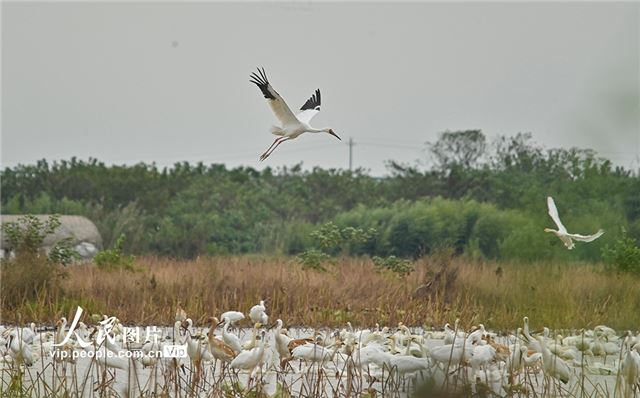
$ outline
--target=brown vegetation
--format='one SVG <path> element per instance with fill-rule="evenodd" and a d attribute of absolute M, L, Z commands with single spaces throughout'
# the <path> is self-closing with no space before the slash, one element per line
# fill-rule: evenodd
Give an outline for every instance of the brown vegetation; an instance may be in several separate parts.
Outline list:
<path fill-rule="evenodd" d="M 261 299 L 265 299 L 270 320 L 283 319 L 286 325 L 343 326 L 348 320 L 355 326 L 392 325 L 402 322 L 409 325 L 441 326 L 459 317 L 465 325 L 481 322 L 490 329 L 515 329 L 526 314 L 537 324 L 557 328 L 579 328 L 605 324 L 621 330 L 636 328 L 640 321 L 640 279 L 607 273 L 592 265 L 558 264 L 497 264 L 439 257 L 424 258 L 415 264 L 416 271 L 402 278 L 388 271 L 379 272 L 368 258 L 343 258 L 325 272 L 303 270 L 292 258 L 230 257 L 201 258 L 191 261 L 152 257 L 144 257 L 136 260 L 142 272 L 103 270 L 88 264 L 68 268 L 68 277 L 63 282 L 63 292 L 38 301 L 26 300 L 16 304 L 15 299 L 2 295 L 2 323 L 33 321 L 52 324 L 61 316 L 72 318 L 77 305 L 83 307 L 88 315 L 92 313 L 115 315 L 125 324 L 172 324 L 178 304 L 200 325 L 205 325 L 210 317 L 227 310 L 247 311 Z M 3 279 L 3 291 L 9 281 Z"/>

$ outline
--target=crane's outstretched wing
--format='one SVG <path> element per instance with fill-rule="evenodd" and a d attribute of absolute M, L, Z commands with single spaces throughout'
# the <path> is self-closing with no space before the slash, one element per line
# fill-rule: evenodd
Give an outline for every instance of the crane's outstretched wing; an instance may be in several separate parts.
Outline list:
<path fill-rule="evenodd" d="M 552 197 L 547 197 L 548 213 L 553 220 L 557 226 L 559 231 L 562 232 L 566 233 L 567 231 L 561 221 L 556 207 L 554 201 Z"/>
<path fill-rule="evenodd" d="M 604 234 L 604 232 L 601 228 L 598 232 L 592 235 L 588 235 L 572 234 L 568 234 L 569 237 L 575 240 L 585 242 L 591 242 L 595 240 Z"/>
<path fill-rule="evenodd" d="M 258 68 L 258 73 L 254 72 L 250 75 L 250 82 L 256 84 L 268 102 L 277 118 L 283 125 L 297 123 L 298 121 L 293 113 L 284 100 L 273 88 L 268 81 L 264 68 Z"/>
<path fill-rule="evenodd" d="M 295 116 L 302 122 L 308 124 L 315 115 L 319 113 L 320 109 L 321 101 L 320 89 L 316 89 L 314 94 L 310 97 L 300 109 L 302 111 Z"/>

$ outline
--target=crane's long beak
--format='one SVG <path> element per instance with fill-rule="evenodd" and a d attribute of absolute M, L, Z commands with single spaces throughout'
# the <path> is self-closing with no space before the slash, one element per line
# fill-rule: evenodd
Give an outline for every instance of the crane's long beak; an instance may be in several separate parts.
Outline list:
<path fill-rule="evenodd" d="M 336 134 L 332 131 L 329 131 L 329 134 L 333 135 L 335 137 L 340 140 L 342 139 Z"/>

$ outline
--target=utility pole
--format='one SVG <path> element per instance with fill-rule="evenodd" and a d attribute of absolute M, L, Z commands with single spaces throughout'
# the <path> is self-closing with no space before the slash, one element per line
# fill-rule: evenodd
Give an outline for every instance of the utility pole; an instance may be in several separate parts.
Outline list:
<path fill-rule="evenodd" d="M 348 144 L 349 146 L 349 171 L 353 171 L 352 170 L 353 161 L 352 163 L 353 156 L 353 149 L 354 143 L 352 138 L 350 137 Z"/>

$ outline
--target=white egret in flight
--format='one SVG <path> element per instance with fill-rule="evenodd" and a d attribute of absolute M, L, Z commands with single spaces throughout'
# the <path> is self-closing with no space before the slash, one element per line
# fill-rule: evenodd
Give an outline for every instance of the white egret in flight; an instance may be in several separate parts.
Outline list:
<path fill-rule="evenodd" d="M 548 213 L 551 217 L 559 229 L 555 230 L 550 228 L 545 228 L 544 231 L 554 233 L 564 244 L 569 250 L 574 249 L 574 244 L 573 240 L 585 242 L 591 242 L 603 235 L 604 231 L 601 229 L 593 235 L 587 235 L 573 234 L 569 233 L 561 221 L 554 201 L 552 197 L 547 197 Z"/>

